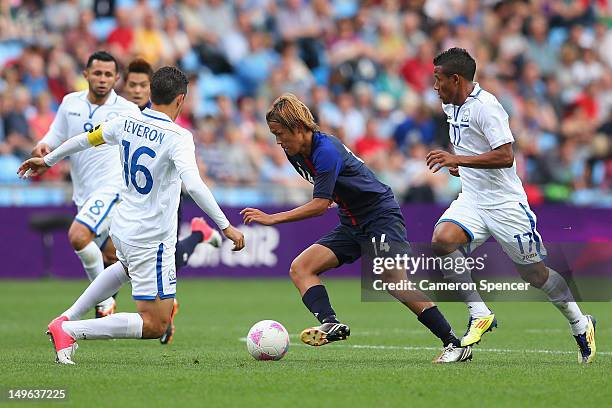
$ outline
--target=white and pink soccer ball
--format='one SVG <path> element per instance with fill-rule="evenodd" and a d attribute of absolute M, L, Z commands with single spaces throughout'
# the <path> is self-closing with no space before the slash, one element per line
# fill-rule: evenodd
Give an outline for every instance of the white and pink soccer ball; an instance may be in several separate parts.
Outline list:
<path fill-rule="evenodd" d="M 271 320 L 264 320 L 253 325 L 248 334 L 246 342 L 249 353 L 257 360 L 280 360 L 287 352 L 290 344 L 288 332 L 283 325 L 278 322 Z"/>

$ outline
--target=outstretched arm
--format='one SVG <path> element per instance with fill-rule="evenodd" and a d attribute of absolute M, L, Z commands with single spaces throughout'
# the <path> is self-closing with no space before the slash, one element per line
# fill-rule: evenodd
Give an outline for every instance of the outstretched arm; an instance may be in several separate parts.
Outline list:
<path fill-rule="evenodd" d="M 272 214 L 270 215 L 258 209 L 252 208 L 245 208 L 239 213 L 243 215 L 243 223 L 248 224 L 255 222 L 264 225 L 272 225 L 282 223 L 297 221 L 322 215 L 329 207 L 332 202 L 331 200 L 322 198 L 314 198 L 313 200 L 301 206 L 288 211 Z"/>
<path fill-rule="evenodd" d="M 35 175 L 41 175 L 49 168 L 54 165 L 65 157 L 84 150 L 98 145 L 105 142 L 102 138 L 96 138 L 94 133 L 88 132 L 79 135 L 69 139 L 63 143 L 55 150 L 42 158 L 38 157 L 29 159 L 22 163 L 18 170 L 19 176 L 25 178 Z"/>

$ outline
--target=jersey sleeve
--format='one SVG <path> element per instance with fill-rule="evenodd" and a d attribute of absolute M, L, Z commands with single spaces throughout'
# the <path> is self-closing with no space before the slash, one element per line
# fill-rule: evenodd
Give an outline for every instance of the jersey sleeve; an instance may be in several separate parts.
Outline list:
<path fill-rule="evenodd" d="M 39 143 L 45 143 L 52 149 L 56 148 L 69 138 L 71 135 L 68 134 L 69 130 L 66 107 L 66 99 L 64 98 L 58 109 L 55 117 L 51 124 L 49 129 Z"/>
<path fill-rule="evenodd" d="M 99 124 L 87 133 L 89 143 L 93 146 L 98 146 L 102 144 L 107 143 L 111 145 L 115 145 L 120 143 L 121 135 L 121 130 L 125 119 L 121 117 L 117 117 L 109 121 Z"/>
<path fill-rule="evenodd" d="M 185 172 L 193 170 L 198 171 L 195 155 L 195 145 L 191 133 L 186 133 L 184 134 L 180 134 L 179 138 L 173 145 L 170 150 L 170 157 L 176 168 L 179 176 L 182 176 Z"/>
<path fill-rule="evenodd" d="M 333 201 L 333 194 L 336 182 L 343 165 L 343 159 L 341 153 L 332 145 L 327 145 L 318 149 L 313 156 L 313 164 L 315 171 L 313 195 L 313 198 L 321 198 L 328 199 Z"/>
<path fill-rule="evenodd" d="M 480 110 L 477 117 L 477 122 L 481 129 L 491 148 L 494 149 L 507 143 L 513 143 L 514 139 L 509 126 L 508 115 L 498 101 L 497 103 L 484 105 Z"/>

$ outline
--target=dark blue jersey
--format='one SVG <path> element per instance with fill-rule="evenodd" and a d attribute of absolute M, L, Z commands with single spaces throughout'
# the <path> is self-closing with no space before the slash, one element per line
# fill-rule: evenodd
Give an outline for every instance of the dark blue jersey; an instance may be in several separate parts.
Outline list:
<path fill-rule="evenodd" d="M 301 176 L 314 185 L 313 198 L 321 198 L 333 200 L 338 206 L 338 213 L 342 224 L 357 226 L 363 225 L 374 219 L 379 215 L 394 209 L 400 210 L 390 187 L 380 182 L 369 168 L 335 137 L 319 132 L 313 132 L 311 156 L 307 157 L 300 154 L 292 156 L 286 156 Z"/>

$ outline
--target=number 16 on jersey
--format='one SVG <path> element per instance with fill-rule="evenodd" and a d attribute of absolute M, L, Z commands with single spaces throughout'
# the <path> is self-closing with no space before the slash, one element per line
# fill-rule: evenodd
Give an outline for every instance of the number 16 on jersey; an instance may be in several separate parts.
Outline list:
<path fill-rule="evenodd" d="M 150 170 L 145 166 L 138 163 L 140 156 L 144 154 L 152 158 L 156 158 L 156 153 L 150 147 L 142 146 L 135 150 L 130 159 L 130 142 L 126 140 L 122 140 L 122 145 L 124 149 L 124 161 L 123 165 L 124 171 L 124 178 L 126 186 L 129 187 L 130 182 L 139 193 L 144 195 L 149 194 L 153 186 L 153 179 Z M 137 174 L 141 172 L 146 181 L 143 187 L 137 183 Z"/>

